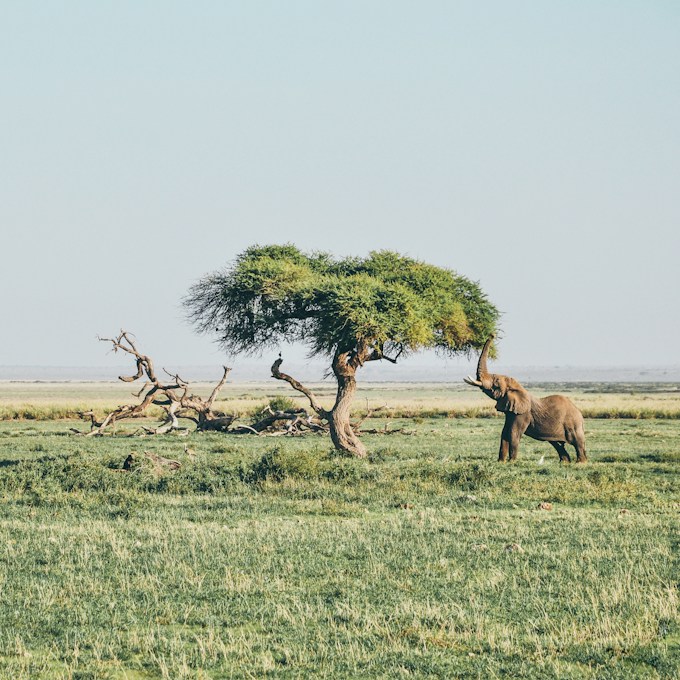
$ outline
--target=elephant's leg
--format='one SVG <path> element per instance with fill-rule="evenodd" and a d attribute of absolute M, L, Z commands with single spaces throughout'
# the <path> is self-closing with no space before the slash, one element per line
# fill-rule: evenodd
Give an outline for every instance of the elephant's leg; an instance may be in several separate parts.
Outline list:
<path fill-rule="evenodd" d="M 506 417 L 506 424 L 504 429 L 507 433 L 507 437 L 509 441 L 509 456 L 511 461 L 516 460 L 518 456 L 521 437 L 525 432 L 529 423 L 528 418 L 516 416 L 513 414 L 508 414 Z"/>
<path fill-rule="evenodd" d="M 508 456 L 510 451 L 510 438 L 511 434 L 510 429 L 507 422 L 505 423 L 501 436 L 500 446 L 499 453 L 499 462 L 504 462 L 508 460 Z"/>
<path fill-rule="evenodd" d="M 517 432 L 514 432 L 510 440 L 509 452 L 511 461 L 516 460 L 518 455 L 519 449 L 519 445 L 521 437 L 521 433 Z"/>
<path fill-rule="evenodd" d="M 549 443 L 554 447 L 557 452 L 559 456 L 560 462 L 572 462 L 569 454 L 567 451 L 563 442 L 551 441 Z"/>
<path fill-rule="evenodd" d="M 499 459 L 498 457 L 499 462 L 505 462 L 508 460 L 509 448 L 509 444 L 511 443 L 502 436 L 501 439 L 499 453 Z"/>
<path fill-rule="evenodd" d="M 513 414 L 507 414 L 501 437 L 501 442 L 499 454 L 499 461 L 516 460 L 519 449 L 519 444 L 522 434 L 527 430 L 527 423 L 523 421 L 518 421 L 517 417 Z"/>
<path fill-rule="evenodd" d="M 578 463 L 583 463 L 587 462 L 585 439 L 585 433 L 582 425 L 574 429 L 567 430 L 566 434 L 568 443 L 575 447 Z"/>
<path fill-rule="evenodd" d="M 577 456 L 577 463 L 583 463 L 587 462 L 586 448 L 585 441 L 585 437 L 584 433 L 582 429 L 581 429 L 575 433 L 574 440 L 571 442 L 576 450 Z"/>

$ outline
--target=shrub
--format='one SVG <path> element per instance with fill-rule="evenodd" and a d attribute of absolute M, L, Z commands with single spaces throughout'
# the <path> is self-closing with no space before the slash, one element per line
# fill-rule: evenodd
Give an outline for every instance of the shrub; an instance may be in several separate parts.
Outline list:
<path fill-rule="evenodd" d="M 281 481 L 287 478 L 314 479 L 319 477 L 320 467 L 319 456 L 307 451 L 293 451 L 279 445 L 262 456 L 247 472 L 243 481 L 254 483 L 265 481 Z"/>
<path fill-rule="evenodd" d="M 255 410 L 252 415 L 255 420 L 261 420 L 269 415 L 269 410 L 276 412 L 277 411 L 281 411 L 294 410 L 298 408 L 297 404 L 289 397 L 281 396 L 277 396 L 270 399 L 264 407 L 260 407 Z"/>

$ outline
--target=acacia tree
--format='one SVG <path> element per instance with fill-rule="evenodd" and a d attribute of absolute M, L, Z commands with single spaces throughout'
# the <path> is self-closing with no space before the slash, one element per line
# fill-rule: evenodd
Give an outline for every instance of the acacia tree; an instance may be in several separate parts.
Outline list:
<path fill-rule="evenodd" d="M 350 409 L 356 390 L 356 372 L 367 362 L 381 360 L 396 363 L 399 358 L 421 349 L 433 348 L 451 356 L 483 347 L 487 337 L 496 330 L 499 313 L 476 283 L 450 270 L 437 267 L 388 251 L 373 252 L 366 258 L 336 259 L 326 253 L 305 254 L 290 244 L 248 248 L 227 268 L 204 277 L 192 287 L 184 301 L 189 317 L 201 333 L 217 333 L 217 340 L 226 351 L 256 353 L 284 342 L 299 341 L 307 345 L 311 354 L 327 357 L 338 385 L 335 402 L 331 409 L 325 409 L 311 391 L 292 377 L 280 371 L 281 359 L 272 366 L 272 376 L 286 381 L 306 396 L 315 412 L 328 422 L 332 441 L 337 449 L 363 457 L 367 452 L 350 425 Z"/>

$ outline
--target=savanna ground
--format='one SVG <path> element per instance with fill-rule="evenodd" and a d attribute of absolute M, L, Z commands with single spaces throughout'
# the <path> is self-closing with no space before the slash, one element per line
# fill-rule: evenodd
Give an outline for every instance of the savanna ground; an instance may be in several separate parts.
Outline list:
<path fill-rule="evenodd" d="M 3 384 L 0 388 L 0 646 L 0 678 L 199 678 L 259 677 L 499 678 L 674 678 L 680 661 L 678 533 L 680 438 L 680 397 L 676 388 L 584 386 L 570 396 L 591 416 L 586 423 L 590 462 L 587 466 L 560 465 L 551 447 L 525 438 L 518 463 L 499 466 L 495 461 L 501 424 L 480 394 L 436 386 L 373 386 L 363 390 L 358 408 L 388 406 L 363 427 L 400 433 L 364 435 L 371 456 L 365 461 L 335 455 L 325 437 L 275 438 L 216 434 L 152 437 L 124 436 L 138 427 L 133 420 L 115 435 L 93 440 L 68 433 L 83 424 L 68 419 L 78 408 L 114 406 L 129 397 L 129 386 Z M 286 390 L 230 384 L 222 407 L 244 415 Z M 183 462 L 179 471 L 158 470 L 144 461 L 130 473 L 120 469 L 129 452 L 147 450 Z M 192 459 L 183 453 L 186 442 L 197 452 Z"/>

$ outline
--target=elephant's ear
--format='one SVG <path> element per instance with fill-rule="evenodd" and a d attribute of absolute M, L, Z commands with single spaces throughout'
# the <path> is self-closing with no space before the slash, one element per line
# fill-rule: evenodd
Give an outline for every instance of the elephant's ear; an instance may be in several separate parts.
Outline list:
<path fill-rule="evenodd" d="M 516 381 L 512 379 L 512 382 L 503 396 L 497 402 L 496 408 L 498 411 L 511 412 L 517 414 L 523 414 L 529 411 L 531 407 L 531 398 L 528 392 Z"/>

